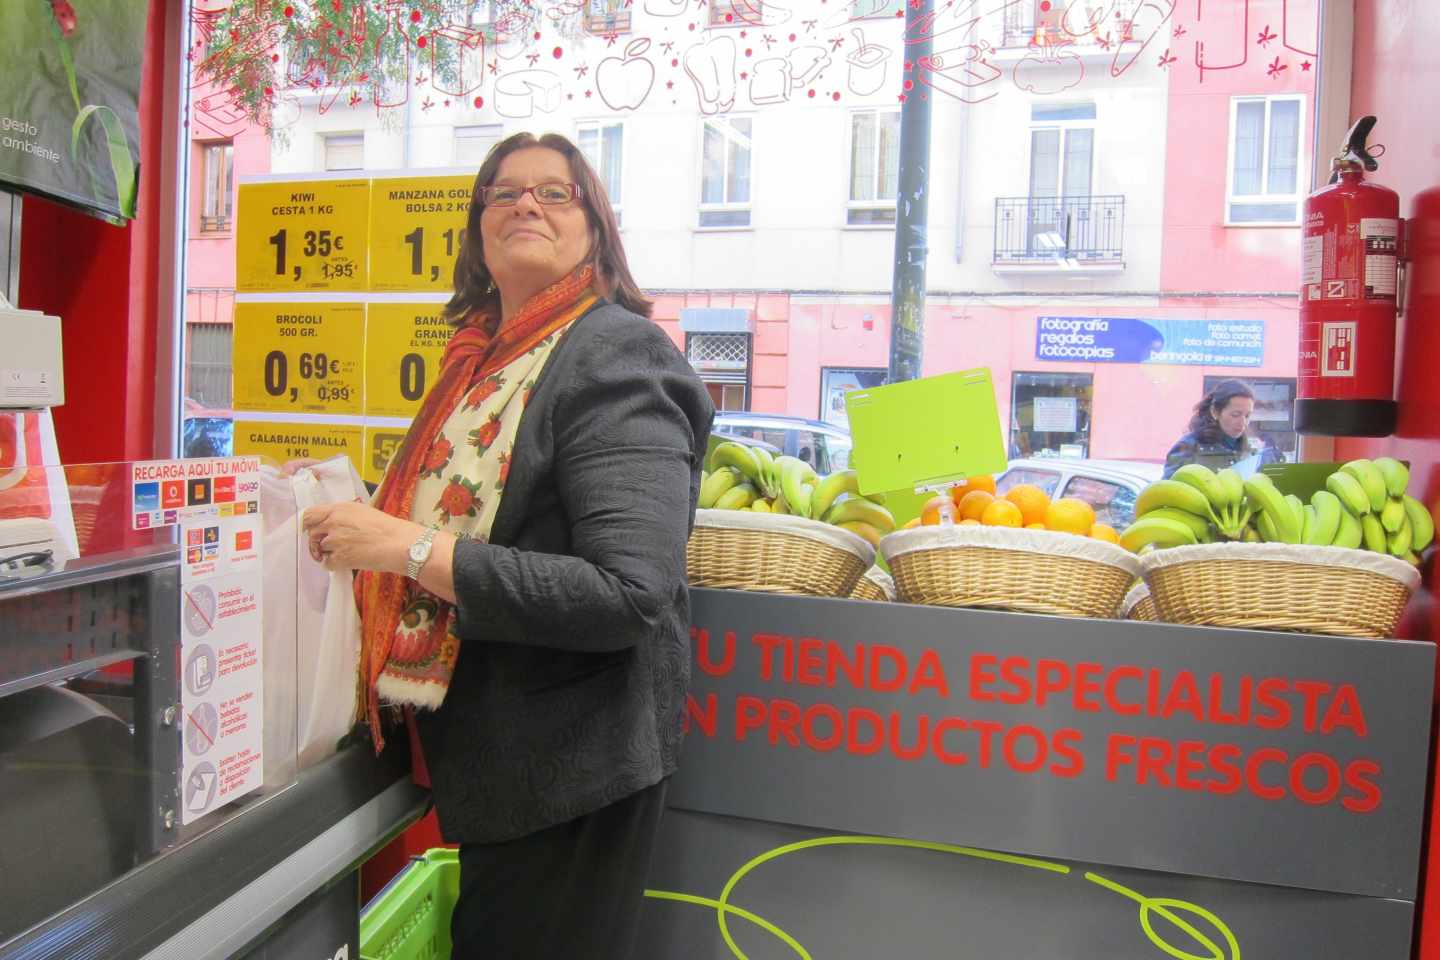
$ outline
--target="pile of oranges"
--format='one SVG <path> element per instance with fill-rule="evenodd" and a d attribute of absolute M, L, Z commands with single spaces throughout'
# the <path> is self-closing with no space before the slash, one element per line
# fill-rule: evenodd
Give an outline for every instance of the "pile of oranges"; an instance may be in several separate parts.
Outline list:
<path fill-rule="evenodd" d="M 939 525 L 942 521 L 942 510 L 949 503 L 953 520 L 958 524 L 996 526 L 1063 532 L 1118 543 L 1119 535 L 1111 525 L 1096 522 L 1094 509 L 1081 499 L 1065 497 L 1053 500 L 1039 487 L 1029 484 L 1019 484 L 1010 488 L 1003 496 L 997 495 L 995 480 L 991 475 L 972 477 L 965 484 L 952 488 L 949 495 L 939 494 L 926 503 L 920 516 L 905 525 L 905 529 L 923 525 Z"/>

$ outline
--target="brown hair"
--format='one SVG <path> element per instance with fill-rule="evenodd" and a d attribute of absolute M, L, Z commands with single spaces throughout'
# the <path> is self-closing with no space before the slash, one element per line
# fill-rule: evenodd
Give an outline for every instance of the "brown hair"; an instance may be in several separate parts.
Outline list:
<path fill-rule="evenodd" d="M 454 269 L 454 294 L 445 307 L 445 315 L 453 323 L 459 324 L 474 311 L 485 311 L 499 316 L 500 297 L 485 262 L 480 222 L 484 207 L 482 188 L 493 184 L 504 157 L 521 149 L 539 147 L 554 150 L 566 158 L 574 182 L 580 189 L 580 200 L 594 238 L 588 261 L 594 272 L 594 286 L 597 293 L 614 301 L 634 313 L 649 318 L 654 305 L 642 292 L 631 275 L 620 238 L 619 226 L 602 183 L 580 150 L 567 137 L 552 133 L 537 137 L 527 131 L 510 136 L 493 147 L 480 167 L 473 185 L 466 232 Z"/>
<path fill-rule="evenodd" d="M 1232 400 L 1240 398 L 1256 399 L 1253 390 L 1244 380 L 1228 379 L 1219 383 L 1198 402 L 1193 409 L 1189 430 L 1203 442 L 1215 442 L 1222 432 L 1214 411 L 1223 412 Z"/>

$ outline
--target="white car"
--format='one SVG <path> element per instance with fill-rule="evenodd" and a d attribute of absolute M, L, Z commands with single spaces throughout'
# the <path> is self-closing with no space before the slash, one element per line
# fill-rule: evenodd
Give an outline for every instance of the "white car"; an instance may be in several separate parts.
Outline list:
<path fill-rule="evenodd" d="M 1122 530 L 1133 521 L 1135 504 L 1140 491 L 1149 484 L 1162 478 L 1163 464 L 1134 461 L 1057 458 L 1014 459 L 1010 461 L 1006 471 L 996 477 L 997 493 L 1002 495 L 1017 484 L 1032 484 L 1045 491 L 1051 498 L 1072 497 L 1085 501 L 1095 509 L 1097 521 Z"/>

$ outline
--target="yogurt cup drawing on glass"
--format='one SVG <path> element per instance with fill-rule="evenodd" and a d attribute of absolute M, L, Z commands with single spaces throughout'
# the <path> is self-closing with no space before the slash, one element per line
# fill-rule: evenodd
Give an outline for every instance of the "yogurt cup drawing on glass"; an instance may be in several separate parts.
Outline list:
<path fill-rule="evenodd" d="M 889 50 L 885 46 L 877 44 L 867 45 L 862 31 L 856 28 L 853 32 L 857 38 L 857 46 L 846 59 L 849 66 L 848 85 L 852 93 L 862 96 L 873 94 L 883 86 L 886 74 Z"/>

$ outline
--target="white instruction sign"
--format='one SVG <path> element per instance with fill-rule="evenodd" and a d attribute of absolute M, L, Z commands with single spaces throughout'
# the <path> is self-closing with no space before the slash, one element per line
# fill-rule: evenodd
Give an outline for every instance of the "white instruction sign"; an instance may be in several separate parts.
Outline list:
<path fill-rule="evenodd" d="M 1034 432 L 1055 433 L 1073 433 L 1077 431 L 1077 399 L 1073 397 L 1035 397 L 1033 401 Z"/>
<path fill-rule="evenodd" d="M 181 556 L 181 698 L 182 762 L 180 787 L 181 823 L 187 824 L 259 787 L 263 781 L 262 542 L 259 514 L 233 509 L 220 514 L 181 517 L 179 524 Z M 203 475 L 232 478 L 237 489 L 259 489 L 259 458 L 239 458 L 175 461 L 188 478 Z"/>

